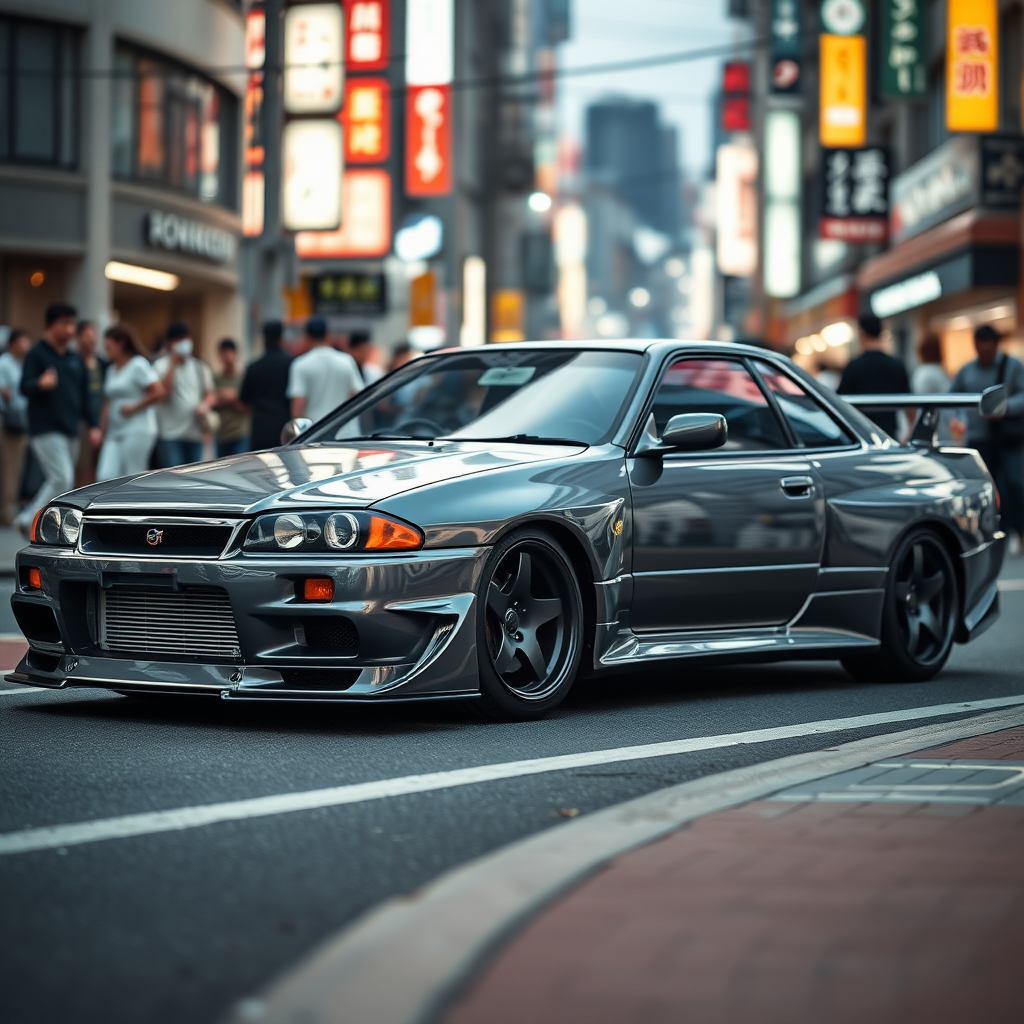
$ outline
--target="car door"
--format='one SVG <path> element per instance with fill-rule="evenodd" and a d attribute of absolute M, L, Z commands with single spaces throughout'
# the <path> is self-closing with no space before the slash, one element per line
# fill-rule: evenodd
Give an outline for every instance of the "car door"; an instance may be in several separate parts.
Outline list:
<path fill-rule="evenodd" d="M 824 495 L 820 477 L 778 413 L 776 401 L 742 358 L 685 356 L 670 361 L 656 387 L 650 412 L 658 438 L 673 415 L 706 411 L 726 416 L 730 434 L 725 448 L 705 453 L 669 452 L 659 459 L 629 458 L 634 530 L 634 583 L 631 623 L 637 631 L 668 631 L 782 625 L 794 617 L 814 588 L 823 545 Z"/>

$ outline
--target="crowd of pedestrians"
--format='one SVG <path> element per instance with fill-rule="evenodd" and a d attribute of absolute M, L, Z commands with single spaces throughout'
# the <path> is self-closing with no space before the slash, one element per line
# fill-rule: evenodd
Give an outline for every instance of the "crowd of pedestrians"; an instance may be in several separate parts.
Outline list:
<path fill-rule="evenodd" d="M 352 353 L 341 349 L 322 318 L 310 318 L 296 359 L 285 350 L 283 324 L 273 320 L 263 324 L 263 355 L 244 368 L 236 341 L 225 337 L 216 346 L 216 370 L 197 356 L 190 327 L 180 320 L 169 324 L 151 358 L 126 323 L 109 327 L 100 338 L 95 324 L 77 318 L 77 310 L 64 302 L 47 307 L 43 335 L 37 342 L 22 328 L 10 331 L 0 362 L 0 520 L 27 534 L 36 511 L 59 493 L 93 482 L 201 461 L 209 441 L 219 458 L 277 446 L 284 426 L 292 416 L 319 419 L 383 374 L 369 334 L 355 332 L 348 341 Z"/>
<path fill-rule="evenodd" d="M 1001 334 L 989 324 L 979 325 L 974 332 L 975 359 L 964 365 L 951 382 L 942 365 L 941 341 L 932 334 L 922 339 L 918 351 L 920 362 L 909 379 L 904 362 L 882 350 L 882 322 L 871 314 L 859 318 L 861 353 L 848 363 L 837 386 L 840 395 L 893 394 L 981 393 L 997 384 L 1005 386 L 1007 394 L 1005 409 L 999 417 L 983 418 L 975 408 L 941 416 L 938 439 L 978 450 L 993 477 L 1000 497 L 1002 522 L 1009 539 L 1010 552 L 1017 555 L 1024 550 L 1024 363 L 1000 350 Z M 891 436 L 907 438 L 917 411 L 909 409 L 901 426 L 896 411 L 871 412 L 872 420 Z"/>

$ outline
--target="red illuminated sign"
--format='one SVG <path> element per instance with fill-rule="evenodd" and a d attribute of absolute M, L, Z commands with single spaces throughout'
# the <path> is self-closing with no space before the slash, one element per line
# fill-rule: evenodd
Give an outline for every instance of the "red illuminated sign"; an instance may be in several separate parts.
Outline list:
<path fill-rule="evenodd" d="M 345 171 L 342 181 L 342 226 L 336 231 L 299 231 L 295 237 L 296 254 L 301 258 L 367 258 L 384 256 L 391 250 L 391 178 L 385 170 L 362 168 L 356 169 L 350 168 Z"/>
<path fill-rule="evenodd" d="M 389 37 L 389 0 L 348 0 L 345 4 L 346 26 L 346 63 L 348 72 L 358 72 L 384 69 L 389 63 L 388 43 Z"/>
<path fill-rule="evenodd" d="M 345 164 L 381 163 L 387 161 L 390 150 L 390 88 L 387 80 L 376 78 L 348 79 L 345 107 L 341 116 L 345 131 Z"/>
<path fill-rule="evenodd" d="M 406 193 L 411 196 L 436 196 L 450 194 L 452 187 L 451 158 L 452 126 L 451 93 L 449 85 L 428 85 L 408 88 L 406 112 L 406 166 L 405 171 Z"/>

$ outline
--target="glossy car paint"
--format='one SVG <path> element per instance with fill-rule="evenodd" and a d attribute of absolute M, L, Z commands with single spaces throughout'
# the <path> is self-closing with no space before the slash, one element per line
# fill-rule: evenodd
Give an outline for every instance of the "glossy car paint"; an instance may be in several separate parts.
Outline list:
<path fill-rule="evenodd" d="M 744 346 L 666 342 L 558 345 L 643 352 L 644 370 L 612 441 L 595 447 L 442 441 L 375 441 L 291 446 L 84 487 L 57 500 L 83 511 L 87 519 L 128 516 L 158 525 L 195 517 L 218 517 L 246 528 L 254 515 L 268 511 L 367 508 L 416 524 L 426 536 L 421 552 L 334 555 L 243 554 L 235 544 L 217 559 L 103 554 L 34 545 L 19 553 L 14 611 L 29 626 L 34 609 L 52 609 L 60 636 L 53 642 L 31 640 L 31 652 L 9 679 L 25 683 L 213 693 L 227 698 L 377 700 L 458 697 L 476 693 L 475 595 L 484 561 L 496 539 L 524 524 L 549 531 L 573 561 L 585 600 L 586 674 L 635 662 L 696 656 L 738 658 L 829 657 L 877 647 L 887 569 L 899 537 L 916 524 L 932 525 L 958 557 L 962 604 L 956 639 L 964 643 L 992 621 L 998 610 L 995 582 L 1004 552 L 991 479 L 972 450 L 900 447 L 854 410 L 796 372 L 786 360 Z M 669 362 L 690 355 L 764 359 L 800 378 L 856 439 L 841 449 L 638 455 L 651 393 Z M 123 586 L 220 587 L 228 593 L 239 639 L 239 657 L 219 663 L 121 658 L 99 648 L 88 606 L 100 589 Z M 359 633 L 358 648 L 345 656 L 313 654 L 300 640 L 303 622 L 332 615 L 350 618 Z M 313 606 L 299 599 L 301 580 L 329 575 L 336 583 L 333 603 Z M 294 670 L 336 672 L 338 686 L 308 685 Z M 24 587 L 30 567 L 41 570 L 42 592 Z"/>

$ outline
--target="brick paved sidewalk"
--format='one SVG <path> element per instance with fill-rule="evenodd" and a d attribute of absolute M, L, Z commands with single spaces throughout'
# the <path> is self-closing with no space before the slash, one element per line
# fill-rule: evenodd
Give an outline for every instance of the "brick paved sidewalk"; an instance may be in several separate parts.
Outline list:
<path fill-rule="evenodd" d="M 1024 1010 L 1024 727 L 966 740 L 832 779 L 814 792 L 792 792 L 705 817 L 666 838 L 623 855 L 537 916 L 502 949 L 443 1017 L 444 1024 L 840 1024 L 965 1024 L 1021 1024 Z M 922 785 L 950 787 L 924 792 Z"/>
<path fill-rule="evenodd" d="M 11 670 L 15 668 L 27 651 L 27 643 L 23 640 L 8 640 L 0 639 L 0 670 Z"/>

